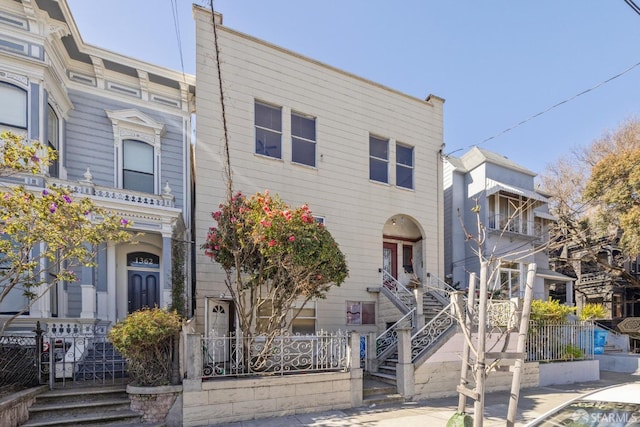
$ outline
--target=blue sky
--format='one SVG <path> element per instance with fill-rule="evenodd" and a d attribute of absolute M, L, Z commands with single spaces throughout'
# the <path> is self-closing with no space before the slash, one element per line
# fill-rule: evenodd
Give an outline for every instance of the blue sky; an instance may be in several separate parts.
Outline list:
<path fill-rule="evenodd" d="M 214 6 L 224 17 L 224 25 L 420 98 L 432 93 L 446 99 L 444 120 L 446 152 L 460 155 L 475 145 L 500 153 L 536 172 L 542 173 L 546 165 L 575 148 L 586 145 L 630 117 L 640 117 L 640 65 L 618 78 L 487 142 L 483 141 L 548 108 L 604 81 L 640 62 L 640 17 L 622 0 L 540 0 L 532 1 L 490 0 L 484 1 L 398 0 L 216 0 Z M 67 0 L 85 42 L 181 71 L 180 50 L 186 73 L 195 71 L 195 40 L 191 1 L 176 0 L 182 47 L 178 47 L 171 0 L 111 0 L 107 1 Z M 209 7 L 205 0 L 196 0 L 196 4 Z"/>

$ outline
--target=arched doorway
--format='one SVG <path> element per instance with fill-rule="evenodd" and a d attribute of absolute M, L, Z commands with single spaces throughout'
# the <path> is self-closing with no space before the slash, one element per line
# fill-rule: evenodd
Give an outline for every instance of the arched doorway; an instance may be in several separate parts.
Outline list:
<path fill-rule="evenodd" d="M 424 277 L 424 239 L 420 228 L 415 220 L 407 215 L 398 214 L 389 218 L 386 222 L 383 229 L 382 268 L 385 282 L 389 276 L 406 286 L 411 279 L 417 278 L 421 281 Z"/>

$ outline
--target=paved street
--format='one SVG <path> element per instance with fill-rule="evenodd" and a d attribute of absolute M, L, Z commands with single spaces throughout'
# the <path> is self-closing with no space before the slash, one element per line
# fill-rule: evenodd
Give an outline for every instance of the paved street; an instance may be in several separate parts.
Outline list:
<path fill-rule="evenodd" d="M 452 397 L 404 404 L 352 409 L 248 421 L 224 424 L 229 427 L 298 427 L 302 426 L 329 427 L 365 426 L 370 427 L 432 427 L 445 426 L 447 421 L 457 408 L 457 397 Z M 594 389 L 620 383 L 632 381 L 640 381 L 640 375 L 609 372 L 602 371 L 600 381 L 524 389 L 521 393 L 518 408 L 518 419 L 516 425 L 520 426 L 567 400 Z M 486 394 L 484 427 L 504 426 L 508 405 L 508 391 Z"/>

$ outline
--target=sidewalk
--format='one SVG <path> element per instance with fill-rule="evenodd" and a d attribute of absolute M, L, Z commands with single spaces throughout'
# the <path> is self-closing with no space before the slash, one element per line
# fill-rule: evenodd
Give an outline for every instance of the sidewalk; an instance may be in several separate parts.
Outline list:
<path fill-rule="evenodd" d="M 445 426 L 447 421 L 454 413 L 457 407 L 458 397 L 453 397 L 374 407 L 365 407 L 316 413 L 238 422 L 223 425 L 229 427 L 298 427 L 302 426 L 323 427 L 345 427 L 349 426 L 374 427 L 404 427 Z M 521 426 L 568 400 L 595 389 L 621 383 L 640 380 L 640 376 L 624 373 L 601 371 L 599 381 L 524 389 L 521 391 L 518 408 L 517 426 Z M 485 418 L 484 427 L 504 426 L 508 407 L 509 391 L 486 393 L 485 400 Z M 473 404 L 469 399 L 467 412 L 473 414 Z"/>

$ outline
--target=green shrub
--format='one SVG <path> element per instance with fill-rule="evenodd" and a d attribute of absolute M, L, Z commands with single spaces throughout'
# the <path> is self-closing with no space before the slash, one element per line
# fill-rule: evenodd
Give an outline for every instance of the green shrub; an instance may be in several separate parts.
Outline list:
<path fill-rule="evenodd" d="M 603 304 L 592 303 L 588 303 L 583 306 L 580 312 L 580 319 L 584 321 L 585 320 L 598 319 L 606 318 L 608 315 L 608 311 Z"/>
<path fill-rule="evenodd" d="M 584 358 L 584 354 L 583 350 L 579 347 L 574 345 L 568 345 L 564 347 L 563 352 L 562 358 L 565 360 L 573 360 L 580 359 Z"/>
<path fill-rule="evenodd" d="M 108 336 L 113 345 L 127 360 L 127 368 L 132 384 L 139 386 L 154 386 L 170 384 L 171 360 L 173 339 L 181 329 L 181 319 L 177 313 L 157 308 L 151 309 L 145 309 L 132 313 L 112 328 Z"/>
<path fill-rule="evenodd" d="M 534 321 L 544 321 L 561 322 L 566 321 L 569 315 L 575 313 L 576 308 L 567 306 L 556 300 L 550 299 L 546 301 L 540 300 L 533 300 L 532 302 L 530 319 Z"/>

